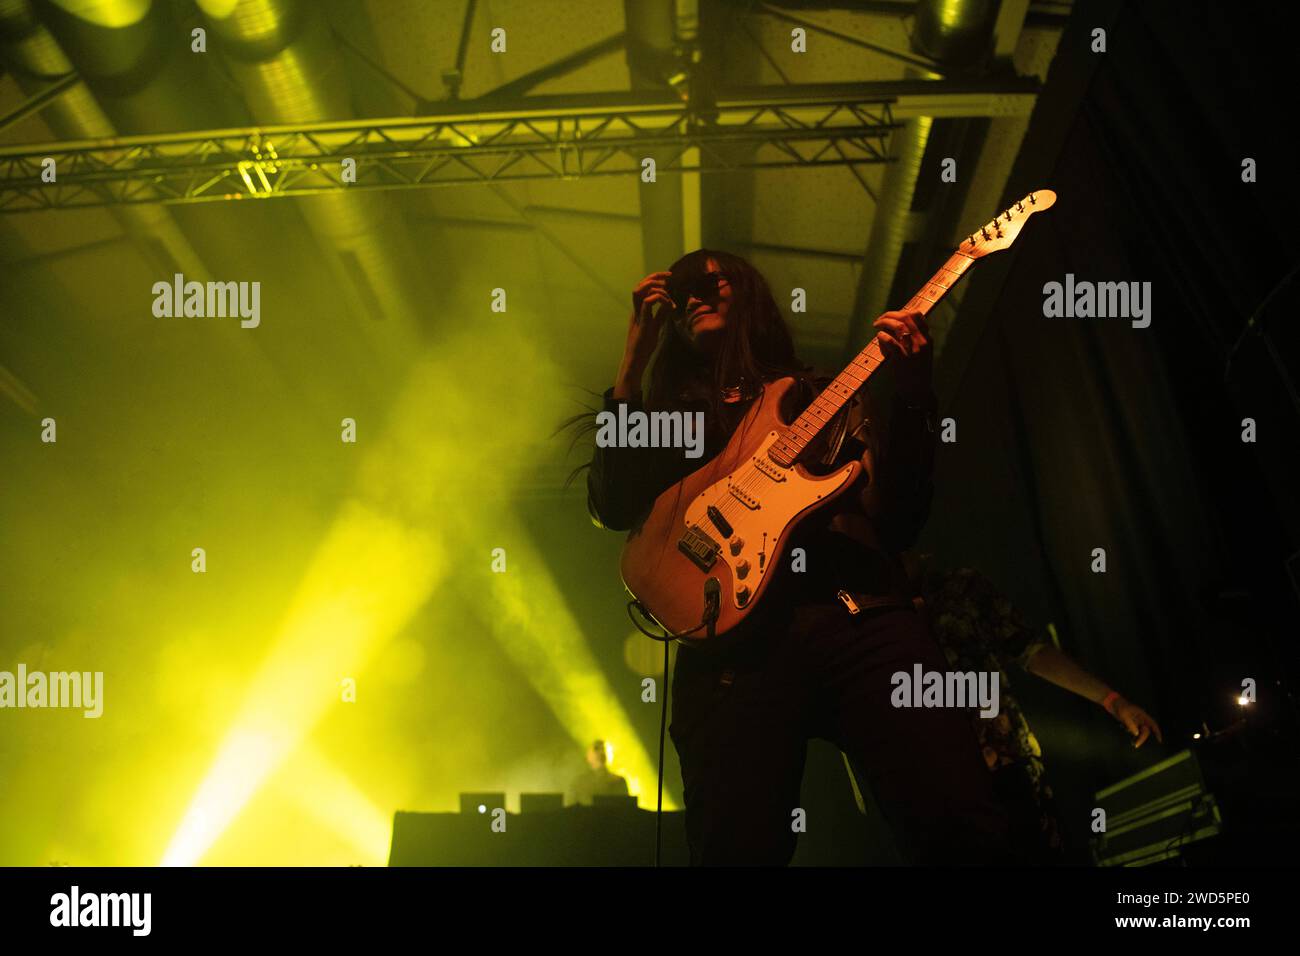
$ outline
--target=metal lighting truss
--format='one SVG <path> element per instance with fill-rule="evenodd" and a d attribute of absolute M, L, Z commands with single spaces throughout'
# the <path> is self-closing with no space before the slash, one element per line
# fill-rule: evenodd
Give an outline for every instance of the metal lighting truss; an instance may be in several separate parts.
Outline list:
<path fill-rule="evenodd" d="M 1012 78 L 987 81 L 911 80 L 846 84 L 807 84 L 727 90 L 704 108 L 681 100 L 670 93 L 640 91 L 517 98 L 510 102 L 457 102 L 436 115 L 183 132 L 0 147 L 0 212 L 156 203 L 177 204 L 309 195 L 344 190 L 392 190 L 460 184 L 641 174 L 646 157 L 655 158 L 656 174 L 888 162 L 890 135 L 909 117 L 1010 116 L 1029 114 L 1039 85 L 1034 79 Z M 54 160 L 54 182 L 43 181 L 48 158 Z"/>

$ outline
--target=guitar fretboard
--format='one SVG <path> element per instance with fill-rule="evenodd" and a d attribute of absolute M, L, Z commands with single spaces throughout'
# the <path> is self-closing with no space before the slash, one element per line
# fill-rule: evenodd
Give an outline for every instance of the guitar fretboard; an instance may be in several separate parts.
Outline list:
<path fill-rule="evenodd" d="M 769 449 L 769 456 L 782 467 L 791 465 L 823 429 L 863 386 L 885 359 L 874 335 L 872 340 L 818 396 L 799 417 Z M 903 311 L 918 311 L 925 315 L 953 287 L 976 259 L 957 250 L 904 306 Z"/>

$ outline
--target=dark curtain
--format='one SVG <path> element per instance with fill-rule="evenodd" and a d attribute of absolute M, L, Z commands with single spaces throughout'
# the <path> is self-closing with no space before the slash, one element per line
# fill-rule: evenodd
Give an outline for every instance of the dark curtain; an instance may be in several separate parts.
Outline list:
<path fill-rule="evenodd" d="M 957 420 L 957 443 L 941 445 L 935 508 L 920 546 L 946 565 L 971 564 L 999 582 L 1038 627 L 1054 622 L 1064 650 L 1158 718 L 1166 744 L 1134 753 L 1101 710 L 1026 676 L 1015 680 L 1058 783 L 1075 849 L 1084 839 L 1092 791 L 1183 748 L 1203 722 L 1216 729 L 1235 717 L 1232 697 L 1243 677 L 1255 677 L 1274 715 L 1287 711 L 1286 682 L 1294 677 L 1300 614 L 1284 562 L 1300 548 L 1300 509 L 1297 504 L 1300 421 L 1294 401 L 1300 283 L 1282 281 L 1299 264 L 1297 160 L 1289 135 L 1295 32 L 1269 5 L 1207 2 L 1078 3 L 1007 188 L 1008 201 L 1039 187 L 1058 191 L 1057 207 L 1032 219 L 1004 262 L 981 264 L 938 366 L 942 412 Z M 1077 280 L 1151 282 L 1151 326 L 1142 330 L 1119 318 L 1045 318 L 1043 284 Z M 1242 418 L 1257 422 L 1258 442 L 1242 443 Z M 1106 53 L 1091 51 L 1093 28 L 1106 29 Z M 1242 161 L 1257 161 L 1258 182 L 1242 182 Z M 1091 571 L 1093 548 L 1105 548 L 1106 573 Z M 1243 338 L 1247 321 L 1274 290 L 1272 300 Z"/>

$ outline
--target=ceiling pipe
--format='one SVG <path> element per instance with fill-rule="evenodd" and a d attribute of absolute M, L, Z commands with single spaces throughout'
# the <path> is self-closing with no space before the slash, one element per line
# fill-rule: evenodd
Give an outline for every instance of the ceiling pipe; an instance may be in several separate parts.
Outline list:
<path fill-rule="evenodd" d="M 88 100 L 111 127 L 121 135 L 246 127 L 253 122 L 241 92 L 222 71 L 210 29 L 204 53 L 193 51 L 191 30 L 200 23 L 196 9 L 164 0 L 36 0 L 32 5 L 44 27 L 66 56 L 61 66 L 77 70 L 93 100 Z M 278 289 L 296 289 L 301 310 L 294 318 L 310 329 L 309 315 L 325 310 L 350 317 L 366 315 L 377 306 L 344 271 L 339 254 L 320 254 L 322 246 L 301 214 L 306 204 L 244 202 L 167 207 L 155 205 L 109 207 L 113 215 L 128 216 L 156 235 L 165 237 L 177 265 L 161 268 L 160 277 L 179 272 L 198 281 L 278 277 Z M 367 394 L 378 394 L 393 380 L 392 370 L 408 362 L 412 351 L 406 335 L 389 349 L 396 323 L 347 322 L 337 335 L 311 345 L 311 364 L 329 368 L 336 379 L 352 374 L 365 381 Z M 279 336 L 241 334 L 226 340 L 317 412 L 336 400 L 329 382 L 302 373 L 303 343 Z M 311 275 L 285 275 L 275 247 L 292 247 L 294 262 L 312 261 Z M 199 249 L 205 268 L 176 251 L 183 245 Z M 370 361 L 376 352 L 385 361 Z M 11 8 L 16 0 L 0 0 Z"/>
<path fill-rule="evenodd" d="M 910 213 L 934 119 L 928 116 L 906 120 L 890 141 L 892 162 L 887 165 L 880 195 L 872 221 L 850 321 L 846 352 L 853 354 L 863 347 L 876 317 L 894 306 L 889 299 L 904 246 L 910 240 Z M 935 60 L 940 67 L 951 73 L 971 71 L 986 61 L 991 48 L 993 23 L 999 6 L 996 0 L 924 0 L 916 5 L 916 28 L 912 40 L 913 51 Z M 909 77 L 933 77 L 932 73 L 908 67 Z"/>
<path fill-rule="evenodd" d="M 674 0 L 624 0 L 626 31 L 626 56 L 632 90 L 662 90 L 677 76 L 675 48 L 678 13 Z M 638 181 L 644 272 L 664 270 L 684 253 L 685 235 L 682 174 L 666 173 L 664 168 L 675 158 L 675 151 L 649 149 L 645 154 L 656 162 L 656 182 Z"/>
<path fill-rule="evenodd" d="M 914 20 L 913 48 L 918 52 L 942 64 L 955 74 L 981 68 L 991 48 L 992 29 L 999 5 L 998 0 L 924 0 L 916 5 Z"/>
<path fill-rule="evenodd" d="M 225 57 L 256 121 L 269 124 L 348 119 L 354 117 L 350 91 L 343 71 L 344 57 L 318 5 L 292 0 L 196 0 L 219 52 Z M 383 321 L 391 358 L 409 358 L 409 348 L 418 337 L 419 315 L 429 312 L 428 291 L 421 282 L 429 267 L 414 256 L 412 239 L 390 197 L 378 194 L 350 195 L 343 191 L 298 199 L 304 216 L 321 239 L 328 269 L 342 281 L 353 309 Z"/>
<path fill-rule="evenodd" d="M 75 67 L 54 35 L 38 20 L 30 0 L 0 0 L 0 60 L 26 94 L 34 95 L 75 71 Z M 211 273 L 167 209 L 157 205 L 122 205 L 108 210 L 127 236 L 140 248 L 156 273 L 169 276 L 177 271 L 201 281 L 211 279 Z M 41 108 L 41 117 L 60 140 L 98 139 L 117 136 L 119 131 L 85 83 L 78 82 Z"/>

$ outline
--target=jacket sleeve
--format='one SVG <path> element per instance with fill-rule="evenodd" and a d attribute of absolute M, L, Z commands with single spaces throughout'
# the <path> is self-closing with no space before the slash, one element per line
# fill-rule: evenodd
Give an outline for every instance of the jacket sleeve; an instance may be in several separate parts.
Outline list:
<path fill-rule="evenodd" d="M 920 406 L 910 406 L 900 398 L 895 398 L 888 428 L 877 448 L 874 474 L 863 494 L 863 505 L 885 549 L 897 553 L 912 547 L 928 519 L 933 493 L 933 472 L 937 437 L 935 432 L 937 401 L 932 392 Z"/>
<path fill-rule="evenodd" d="M 638 524 L 649 511 L 656 497 L 673 482 L 675 476 L 669 473 L 664 453 L 672 449 L 648 447 L 621 447 L 617 443 L 601 442 L 599 429 L 587 478 L 589 514 L 596 525 L 609 530 L 626 531 Z M 617 421 L 619 406 L 626 405 L 628 412 L 645 411 L 640 401 L 613 399 L 611 387 L 604 394 L 602 417 L 608 412 Z"/>

